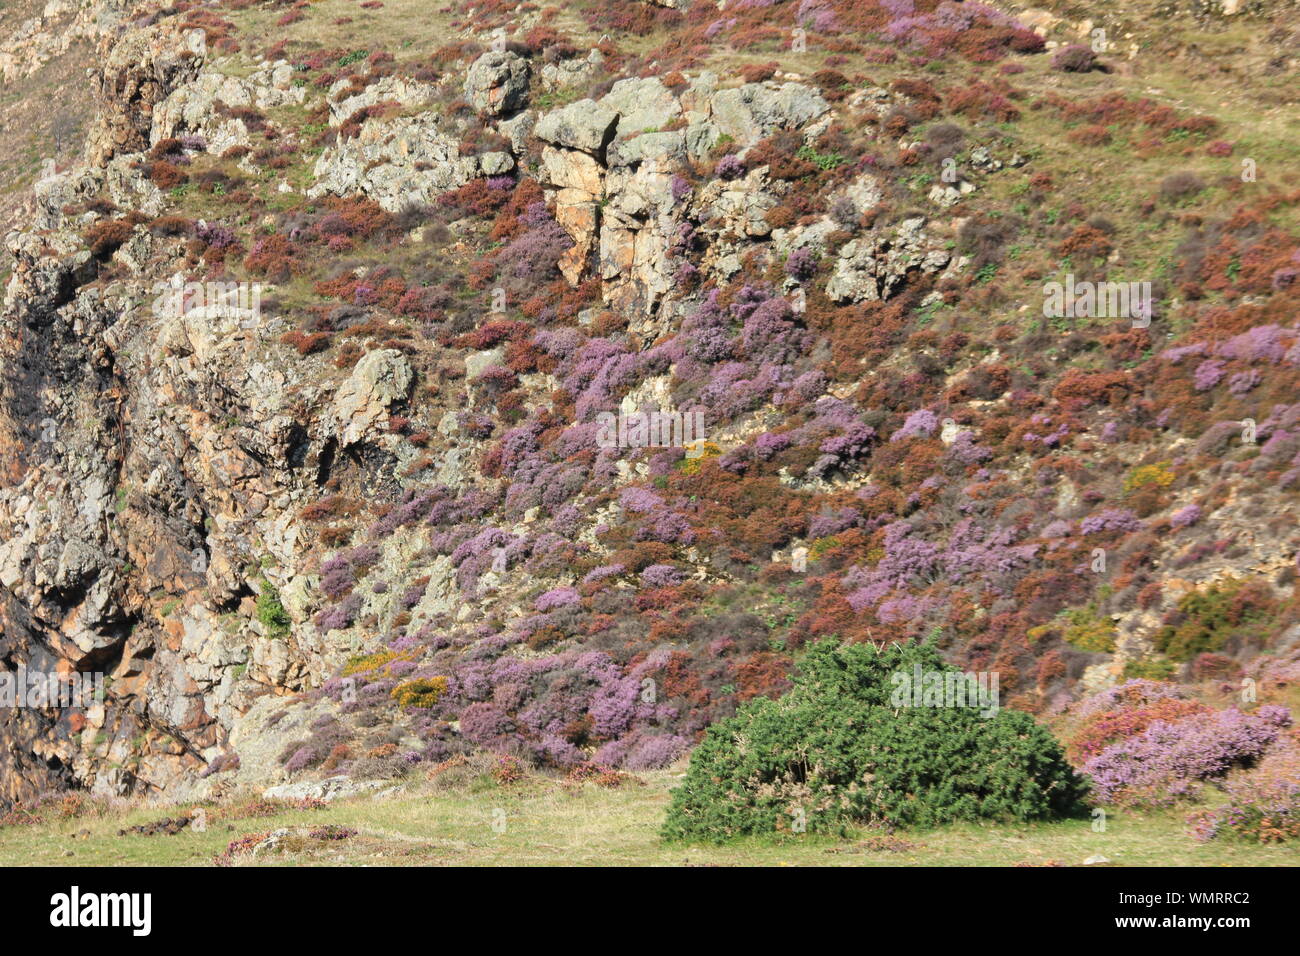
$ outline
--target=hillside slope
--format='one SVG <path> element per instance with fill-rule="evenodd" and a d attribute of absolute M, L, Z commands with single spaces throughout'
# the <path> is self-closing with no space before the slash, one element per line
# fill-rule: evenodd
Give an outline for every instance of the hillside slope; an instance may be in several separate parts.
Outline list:
<path fill-rule="evenodd" d="M 1031 10 L 905 0 L 572 5 L 226 2 L 136 8 L 98 55 L 84 156 L 35 184 L 34 211 L 5 238 L 12 271 L 0 327 L 0 657 L 8 666 L 107 675 L 102 705 L 0 711 L 0 799 L 24 802 L 53 787 L 180 801 L 326 774 L 367 782 L 482 748 L 545 767 L 664 767 L 746 699 L 782 693 L 802 648 L 819 639 L 883 642 L 930 635 L 959 667 L 999 675 L 1004 705 L 1054 719 L 1084 695 L 1132 677 L 1257 684 L 1262 699 L 1286 693 L 1300 668 L 1296 589 L 1300 471 L 1300 239 L 1293 5 L 1155 6 L 1136 23 L 1064 4 Z M 704 434 L 638 436 L 638 412 L 688 412 Z M 1122 282 L 1091 305 L 1056 294 Z"/>

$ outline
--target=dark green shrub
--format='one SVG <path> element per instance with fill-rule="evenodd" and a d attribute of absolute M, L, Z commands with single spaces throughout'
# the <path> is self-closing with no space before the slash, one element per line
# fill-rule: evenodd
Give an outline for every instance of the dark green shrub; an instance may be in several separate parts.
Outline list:
<path fill-rule="evenodd" d="M 267 629 L 269 636 L 273 638 L 284 638 L 288 636 L 292 624 L 292 620 L 283 606 L 277 590 L 266 579 L 262 578 L 256 602 L 256 617 Z"/>
<path fill-rule="evenodd" d="M 1175 610 L 1165 617 L 1165 625 L 1154 637 L 1155 648 L 1177 662 L 1188 661 L 1203 653 L 1219 651 L 1232 639 L 1262 641 L 1271 627 L 1276 605 L 1268 586 L 1262 583 L 1229 578 L 1211 585 L 1203 590 L 1190 590 L 1180 598 Z"/>
<path fill-rule="evenodd" d="M 1027 821 L 1069 813 L 1078 806 L 1083 789 L 1053 737 L 1027 714 L 1005 710 L 984 718 L 978 709 L 963 707 L 895 707 L 893 674 L 912 671 L 917 663 L 926 672 L 954 673 L 931 644 L 893 645 L 880 652 L 868 644 L 838 646 L 825 641 L 813 647 L 801 662 L 794 689 L 780 700 L 756 699 L 734 716 L 713 726 L 693 755 L 685 781 L 675 791 L 662 833 L 665 838 L 720 841 L 736 835 L 795 831 L 840 833 L 853 824 L 923 827 L 983 819 Z"/>

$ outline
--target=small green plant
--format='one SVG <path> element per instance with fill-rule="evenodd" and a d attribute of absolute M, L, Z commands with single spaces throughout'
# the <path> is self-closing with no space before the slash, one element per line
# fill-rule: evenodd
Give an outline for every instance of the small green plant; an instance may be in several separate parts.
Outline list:
<path fill-rule="evenodd" d="M 1130 660 L 1124 664 L 1123 676 L 1125 680 L 1138 679 L 1145 679 L 1159 681 L 1173 681 L 1176 671 L 1176 667 L 1173 662 L 1163 658 L 1156 657 Z"/>
<path fill-rule="evenodd" d="M 845 162 L 845 158 L 839 153 L 820 153 L 812 147 L 806 145 L 799 148 L 796 152 L 796 157 L 810 163 L 825 171 L 834 169 L 841 165 Z"/>
<path fill-rule="evenodd" d="M 260 582 L 260 588 L 256 603 L 256 615 L 258 620 L 267 630 L 270 637 L 280 639 L 288 636 L 292 622 L 282 603 L 278 593 L 264 576 Z"/>

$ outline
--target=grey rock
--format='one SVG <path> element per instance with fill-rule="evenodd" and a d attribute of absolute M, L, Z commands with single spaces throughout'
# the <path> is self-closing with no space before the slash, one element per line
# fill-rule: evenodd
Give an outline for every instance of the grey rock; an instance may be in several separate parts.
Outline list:
<path fill-rule="evenodd" d="M 908 272 L 915 269 L 925 273 L 936 273 L 949 263 L 952 256 L 924 231 L 924 219 L 918 217 L 902 221 L 893 230 L 878 230 L 865 237 L 850 241 L 841 249 L 834 273 L 827 285 L 827 296 L 838 302 L 888 299 L 904 283 Z"/>
<path fill-rule="evenodd" d="M 830 106 L 815 89 L 791 82 L 778 86 L 771 84 L 746 84 L 741 87 L 721 90 L 714 94 L 711 101 L 711 120 L 720 131 L 745 144 L 751 144 L 779 130 L 805 127 L 830 110 Z"/>
<path fill-rule="evenodd" d="M 538 119 L 533 130 L 535 136 L 546 143 L 578 150 L 594 155 L 602 150 L 612 135 L 612 131 L 619 120 L 618 113 L 603 102 L 598 103 L 590 99 L 584 99 L 547 113 Z"/>
<path fill-rule="evenodd" d="M 507 115 L 520 109 L 526 104 L 530 69 L 528 61 L 513 52 L 492 50 L 483 54 L 470 66 L 464 85 L 465 98 L 481 113 L 492 116 Z"/>

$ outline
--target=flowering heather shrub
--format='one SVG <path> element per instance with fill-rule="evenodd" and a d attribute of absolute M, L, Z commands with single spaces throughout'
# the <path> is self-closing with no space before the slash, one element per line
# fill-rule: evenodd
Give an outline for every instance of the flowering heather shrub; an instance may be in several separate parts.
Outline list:
<path fill-rule="evenodd" d="M 780 364 L 792 362 L 806 349 L 808 338 L 793 322 L 793 309 L 787 300 L 773 297 L 755 308 L 744 321 L 741 338 L 744 351 L 751 359 Z"/>
<path fill-rule="evenodd" d="M 208 250 L 223 250 L 232 248 L 238 245 L 237 237 L 233 230 L 228 227 L 213 223 L 203 222 L 196 227 L 195 234 L 197 238 L 207 245 Z"/>
<path fill-rule="evenodd" d="M 556 277 L 561 256 L 574 244 L 564 228 L 546 213 L 544 204 L 537 202 L 523 219 L 531 226 L 501 250 L 497 258 L 499 274 L 517 281 L 521 286 L 530 290 Z"/>
<path fill-rule="evenodd" d="M 682 322 L 680 336 L 683 340 L 683 357 L 695 362 L 712 364 L 734 357 L 734 336 L 730 329 L 730 323 L 717 302 L 718 294 L 716 290 L 709 293 L 699 307 Z"/>
<path fill-rule="evenodd" d="M 1256 368 L 1233 374 L 1230 379 L 1228 389 L 1233 396 L 1241 396 L 1256 388 L 1263 380 L 1263 376 Z"/>
<path fill-rule="evenodd" d="M 968 431 L 961 431 L 955 438 L 946 454 L 954 460 L 964 465 L 971 465 L 986 461 L 993 457 L 992 449 L 976 443 L 975 435 Z"/>
<path fill-rule="evenodd" d="M 1125 532 L 1141 530 L 1142 524 L 1131 510 L 1111 508 L 1089 516 L 1081 520 L 1079 528 L 1080 534 L 1087 535 L 1105 532 Z"/>
<path fill-rule="evenodd" d="M 581 597 L 575 588 L 569 587 L 557 587 L 545 592 L 537 597 L 534 603 L 535 610 L 543 613 L 578 603 Z"/>
<path fill-rule="evenodd" d="M 1260 757 L 1278 737 L 1280 730 L 1291 725 L 1290 711 L 1277 705 L 1263 705 L 1251 716 L 1234 708 L 1212 714 L 1191 716 L 1174 722 L 1155 721 L 1141 733 L 1111 745 L 1083 766 L 1084 773 L 1091 779 L 1096 796 L 1102 802 L 1122 804 L 1167 805 L 1183 797 L 1195 795 L 1202 781 L 1220 777 L 1235 767 L 1245 765 Z"/>
<path fill-rule="evenodd" d="M 1254 327 L 1219 344 L 1216 348 L 1216 353 L 1223 358 L 1247 362 L 1276 364 L 1287 358 L 1292 364 L 1296 364 L 1294 344 L 1288 349 L 1288 338 L 1294 339 L 1296 332 L 1276 325 Z"/>
<path fill-rule="evenodd" d="M 1048 523 L 1040 532 L 1041 537 L 1049 539 L 1056 539 L 1066 537 L 1071 533 L 1072 525 L 1068 521 L 1057 519 Z"/>
<path fill-rule="evenodd" d="M 1185 528 L 1195 524 L 1199 521 L 1202 515 L 1202 509 L 1197 504 L 1190 504 L 1172 513 L 1169 520 L 1172 528 L 1177 529 Z"/>
<path fill-rule="evenodd" d="M 872 569 L 855 565 L 843 579 L 843 586 L 848 589 L 847 602 L 857 614 L 878 603 L 897 589 L 926 586 L 944 577 L 957 584 L 968 581 L 1004 594 L 1009 589 L 1010 578 L 1033 559 L 1037 549 L 1035 545 L 1012 545 L 1016 531 L 1011 528 L 982 529 L 972 518 L 965 518 L 953 526 L 943 547 L 920 536 L 910 522 L 901 519 L 885 526 L 882 544 L 883 555 Z"/>
<path fill-rule="evenodd" d="M 612 576 L 615 576 L 624 572 L 625 566 L 621 564 L 606 565 L 600 566 L 593 569 L 586 574 L 583 579 L 583 584 L 588 584 L 600 581 Z"/>
<path fill-rule="evenodd" d="M 239 769 L 241 761 L 238 754 L 231 752 L 227 752 L 219 755 L 211 761 L 200 776 L 204 778 L 216 774 Z"/>
<path fill-rule="evenodd" d="M 308 747 L 300 747 L 292 755 L 284 764 L 285 770 L 290 773 L 296 773 L 320 762 L 324 758 Z"/>
<path fill-rule="evenodd" d="M 575 407 L 579 421 L 590 421 L 597 412 L 608 410 L 617 391 L 633 383 L 639 364 L 638 356 L 631 353 L 624 344 L 601 338 L 593 338 L 584 343 L 570 359 L 562 363 L 558 370 L 566 389 L 576 397 Z"/>
<path fill-rule="evenodd" d="M 862 515 L 857 509 L 846 507 L 834 510 L 823 511 L 810 520 L 807 533 L 809 539 L 828 537 L 858 525 L 862 520 Z"/>
<path fill-rule="evenodd" d="M 766 363 L 755 372 L 752 364 L 741 362 L 726 362 L 715 367 L 706 385 L 699 395 L 700 404 L 711 413 L 710 418 L 714 421 L 727 421 L 753 410 L 769 399 L 779 386 L 777 369 Z M 771 343 L 773 347 L 779 350 L 785 347 L 779 340 Z M 762 347 L 760 342 L 753 340 L 755 347 Z"/>
<path fill-rule="evenodd" d="M 720 179 L 731 180 L 739 178 L 745 174 L 745 165 L 735 154 L 726 154 L 716 164 L 714 172 Z"/>
<path fill-rule="evenodd" d="M 321 565 L 321 589 L 329 598 L 339 598 L 350 591 L 356 582 L 355 572 L 351 564 L 342 555 L 338 554 L 328 560 Z"/>
<path fill-rule="evenodd" d="M 361 608 L 361 597 L 356 594 L 351 594 L 341 602 L 324 609 L 315 616 L 314 622 L 320 633 L 324 634 L 332 630 L 340 630 L 351 626 Z"/>
<path fill-rule="evenodd" d="M 634 771 L 656 769 L 668 766 L 689 749 L 691 741 L 684 736 L 669 734 L 648 734 L 634 737 L 625 748 L 625 755 L 619 764 L 626 769 Z"/>
<path fill-rule="evenodd" d="M 778 702 L 761 696 L 745 705 L 737 715 L 712 726 L 693 754 L 685 781 L 675 790 L 663 832 L 664 838 L 721 841 L 736 835 L 790 831 L 797 811 L 801 811 L 809 832 L 840 832 L 853 823 L 898 826 L 928 826 L 959 820 L 1048 818 L 1075 810 L 1082 789 L 1051 735 L 1024 713 L 1003 710 L 987 720 L 968 707 L 892 707 L 893 673 L 918 667 L 936 671 L 952 670 L 931 645 L 893 644 L 881 652 L 866 644 L 838 646 L 826 640 L 814 646 L 803 660 L 793 690 Z M 735 746 L 742 734 L 748 746 Z"/>
<path fill-rule="evenodd" d="M 1250 775 L 1241 780 L 1228 783 L 1224 788 L 1228 795 L 1228 802 L 1221 807 L 1199 811 L 1189 818 L 1193 836 L 1201 842 L 1224 838 L 1232 838 L 1261 843 L 1289 843 L 1300 839 L 1300 778 L 1285 779 L 1273 777 L 1260 778 Z"/>
<path fill-rule="evenodd" d="M 644 569 L 641 574 L 641 585 L 648 588 L 664 588 L 673 587 L 681 583 L 684 577 L 681 571 L 673 565 L 663 564 L 653 564 Z"/>
<path fill-rule="evenodd" d="M 790 433 L 778 433 L 768 432 L 758 436 L 753 445 L 754 455 L 761 460 L 768 460 L 791 445 L 792 439 Z"/>
<path fill-rule="evenodd" d="M 920 618 L 930 610 L 933 604 L 926 599 L 905 595 L 899 598 L 882 601 L 876 610 L 876 617 L 881 623 L 888 624 L 913 621 Z"/>
<path fill-rule="evenodd" d="M 1099 755 L 1110 746 L 1143 732 L 1157 721 L 1172 723 L 1191 716 L 1212 713 L 1211 708 L 1203 703 L 1175 696 L 1163 696 L 1133 704 L 1092 712 L 1081 722 L 1070 738 L 1067 752 L 1073 762 L 1077 765 Z M 1130 684 L 1153 683 L 1130 680 Z"/>
<path fill-rule="evenodd" d="M 514 730 L 514 722 L 505 714 L 490 703 L 475 703 L 466 708 L 460 715 L 460 731 L 471 742 L 482 745 L 490 745 L 496 743 L 500 738 Z"/>
<path fill-rule="evenodd" d="M 621 491 L 619 501 L 620 506 L 627 511 L 643 514 L 654 512 L 664 507 L 665 503 L 662 497 L 650 489 L 638 486 L 628 486 Z"/>
<path fill-rule="evenodd" d="M 1194 373 L 1193 380 L 1196 391 L 1207 391 L 1217 385 L 1225 373 L 1225 363 L 1218 360 L 1206 360 L 1198 365 Z"/>
<path fill-rule="evenodd" d="M 791 277 L 801 282 L 805 282 L 813 277 L 817 270 L 817 260 L 815 254 L 809 249 L 805 247 L 800 247 L 791 252 L 785 263 L 785 271 Z"/>
<path fill-rule="evenodd" d="M 893 442 L 913 437 L 929 438 L 936 432 L 939 426 L 939 422 L 935 413 L 927 409 L 919 409 L 908 416 L 902 426 L 890 436 L 890 441 Z"/>

